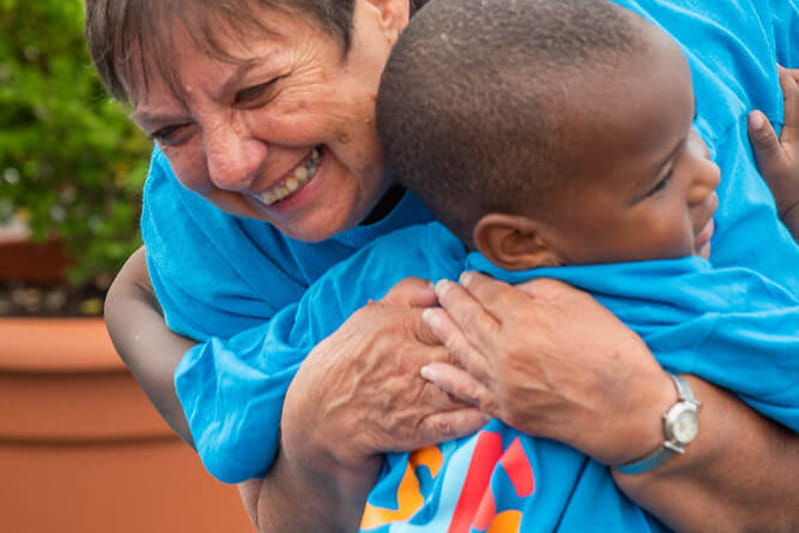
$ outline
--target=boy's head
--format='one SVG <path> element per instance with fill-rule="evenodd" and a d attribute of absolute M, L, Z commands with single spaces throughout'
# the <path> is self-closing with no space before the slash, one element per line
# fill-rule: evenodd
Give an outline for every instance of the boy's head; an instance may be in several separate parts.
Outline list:
<path fill-rule="evenodd" d="M 377 106 L 377 124 L 388 165 L 399 180 L 426 202 L 444 224 L 502 268 L 523 269 L 535 266 L 643 260 L 706 253 L 716 204 L 717 168 L 710 160 L 704 144 L 692 129 L 694 102 L 689 67 L 677 44 L 658 29 L 632 13 L 603 0 L 433 0 L 419 12 L 396 44 L 383 76 Z"/>

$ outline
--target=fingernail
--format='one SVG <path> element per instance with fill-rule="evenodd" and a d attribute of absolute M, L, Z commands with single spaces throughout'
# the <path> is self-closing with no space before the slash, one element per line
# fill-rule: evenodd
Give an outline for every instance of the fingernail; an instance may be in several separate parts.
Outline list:
<path fill-rule="evenodd" d="M 429 381 L 436 381 L 438 377 L 436 371 L 428 366 L 423 366 L 420 370 L 420 375 L 425 379 Z"/>
<path fill-rule="evenodd" d="M 439 297 L 444 296 L 450 287 L 450 281 L 443 279 L 438 281 L 435 285 L 435 292 Z"/>
<path fill-rule="evenodd" d="M 459 281 L 462 285 L 466 285 L 472 280 L 473 276 L 473 272 L 471 271 L 466 271 L 460 274 Z"/>
<path fill-rule="evenodd" d="M 438 327 L 440 323 L 440 319 L 438 315 L 433 308 L 426 308 L 422 313 L 422 319 L 430 328 L 434 330 Z"/>
<path fill-rule="evenodd" d="M 755 130 L 759 130 L 763 128 L 764 124 L 764 118 L 760 113 L 754 112 L 749 115 L 749 123 L 751 128 Z"/>

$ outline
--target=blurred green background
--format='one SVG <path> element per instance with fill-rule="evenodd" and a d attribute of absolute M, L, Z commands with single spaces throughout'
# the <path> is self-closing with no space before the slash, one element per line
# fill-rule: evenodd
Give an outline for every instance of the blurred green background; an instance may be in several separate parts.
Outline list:
<path fill-rule="evenodd" d="M 27 224 L 35 240 L 61 239 L 73 262 L 67 275 L 71 284 L 106 283 L 140 242 L 138 226 L 142 188 L 151 144 L 127 118 L 128 112 L 107 95 L 92 67 L 83 35 L 83 0 L 0 0 L 0 224 L 16 220 Z"/>

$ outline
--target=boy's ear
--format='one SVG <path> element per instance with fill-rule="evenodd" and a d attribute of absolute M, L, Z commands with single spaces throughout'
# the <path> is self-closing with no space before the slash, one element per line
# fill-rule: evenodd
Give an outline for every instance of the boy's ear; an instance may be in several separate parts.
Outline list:
<path fill-rule="evenodd" d="M 394 34 L 394 39 L 407 26 L 410 16 L 410 0 L 356 0 L 356 2 L 362 2 L 367 6 L 375 10 L 380 22 L 384 29 Z"/>
<path fill-rule="evenodd" d="M 545 238 L 545 231 L 542 223 L 524 216 L 492 213 L 482 217 L 475 226 L 473 233 L 473 241 L 477 250 L 483 254 L 490 262 L 506 270 L 523 270 L 545 266 L 558 266 L 562 264 L 560 257 L 548 244 Z"/>

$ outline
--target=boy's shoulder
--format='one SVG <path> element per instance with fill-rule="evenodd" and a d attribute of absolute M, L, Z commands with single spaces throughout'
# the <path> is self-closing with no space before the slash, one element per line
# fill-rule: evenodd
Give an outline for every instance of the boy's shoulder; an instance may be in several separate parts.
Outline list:
<path fill-rule="evenodd" d="M 383 279 L 394 282 L 412 276 L 435 280 L 445 277 L 455 277 L 463 268 L 467 252 L 466 247 L 458 238 L 437 221 L 404 227 L 386 234 L 376 239 L 331 270 L 330 274 L 339 276 L 347 272 L 354 272 L 367 277 L 378 275 Z"/>

